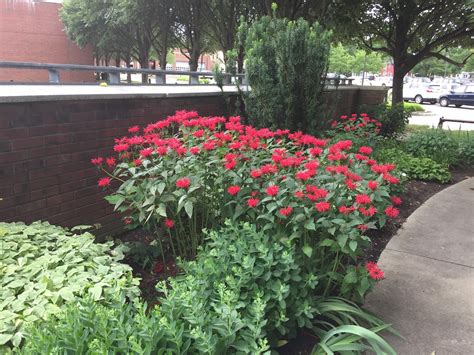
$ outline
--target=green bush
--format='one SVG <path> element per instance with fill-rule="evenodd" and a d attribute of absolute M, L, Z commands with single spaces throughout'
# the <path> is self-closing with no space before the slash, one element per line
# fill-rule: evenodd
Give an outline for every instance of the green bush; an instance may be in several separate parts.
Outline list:
<path fill-rule="evenodd" d="M 407 153 L 402 150 L 394 148 L 378 150 L 377 157 L 380 161 L 396 164 L 398 170 L 406 174 L 408 179 L 445 183 L 451 181 L 451 175 L 446 166 L 440 164 L 429 158 L 419 158 Z"/>
<path fill-rule="evenodd" d="M 367 113 L 372 117 L 376 118 L 382 125 L 380 133 L 383 136 L 387 137 L 391 137 L 397 134 L 403 133 L 408 122 L 410 115 L 410 111 L 405 109 L 401 103 L 393 107 L 388 107 L 384 104 L 377 107 L 371 109 L 367 109 Z"/>
<path fill-rule="evenodd" d="M 263 17 L 252 24 L 249 28 L 245 27 L 241 30 L 247 31 L 245 43 L 247 76 L 252 89 L 245 101 L 250 123 L 257 127 L 288 129 L 296 131 L 300 130 L 310 134 L 320 131 L 326 127 L 327 121 L 323 120 L 321 109 L 322 105 L 321 98 L 328 61 L 330 45 L 330 33 L 316 23 L 312 25 L 302 19 L 294 21 L 267 17 Z"/>
<path fill-rule="evenodd" d="M 112 249 L 112 243 L 95 244 L 93 235 L 89 233 L 75 234 L 46 222 L 36 222 L 30 225 L 19 223 L 0 223 L 0 295 L 0 353 L 4 345 L 20 346 L 23 336 L 23 327 L 29 323 L 40 322 L 59 312 L 66 303 L 74 301 L 79 297 L 89 294 L 95 301 L 103 300 L 120 290 L 124 291 L 128 297 L 133 298 L 138 295 L 138 280 L 132 277 L 131 268 L 118 262 L 124 258 L 121 249 Z"/>
<path fill-rule="evenodd" d="M 459 145 L 458 141 L 445 131 L 438 129 L 429 129 L 431 130 L 421 131 L 410 135 L 406 142 L 406 151 L 416 157 L 425 157 L 433 160 L 440 164 L 448 166 L 455 165 L 459 160 Z"/>
<path fill-rule="evenodd" d="M 462 166 L 474 166 L 474 136 L 467 134 L 459 139 L 458 156 L 458 160 L 456 164 Z"/>
<path fill-rule="evenodd" d="M 128 303 L 123 293 L 116 293 L 106 305 L 99 303 L 89 296 L 78 299 L 77 303 L 68 304 L 64 311 L 58 314 L 57 316 L 39 324 L 34 324 L 26 328 L 27 336 L 25 345 L 21 350 L 22 354 L 40 355 L 45 354 L 156 354 L 159 349 L 166 348 L 167 342 L 164 336 L 165 332 L 159 325 L 158 315 L 153 312 L 148 315 L 146 311 L 147 305 L 139 302 Z"/>
<path fill-rule="evenodd" d="M 29 328 L 29 336 L 23 350 L 25 354 L 69 353 L 72 348 L 76 353 L 170 354 L 259 354 L 268 352 L 270 344 L 276 344 L 279 339 L 293 335 L 297 327 L 313 328 L 323 341 L 320 347 L 337 349 L 341 342 L 348 342 L 333 335 L 334 331 L 341 331 L 341 325 L 353 325 L 359 330 L 367 328 L 377 332 L 389 327 L 354 304 L 339 298 L 320 298 L 313 291 L 318 282 L 317 276 L 303 271 L 302 265 L 305 261 L 297 256 L 294 240 L 278 238 L 258 231 L 248 223 L 233 225 L 228 222 L 222 230 L 208 233 L 209 243 L 194 261 L 182 263 L 185 275 L 159 284 L 158 288 L 164 295 L 159 304 L 146 316 L 146 306 L 137 302 L 128 305 L 117 296 L 116 300 L 106 307 L 97 304 L 90 298 L 80 301 L 76 307 L 72 305 L 57 317 L 46 322 Z M 352 342 L 359 342 L 356 337 Z"/>

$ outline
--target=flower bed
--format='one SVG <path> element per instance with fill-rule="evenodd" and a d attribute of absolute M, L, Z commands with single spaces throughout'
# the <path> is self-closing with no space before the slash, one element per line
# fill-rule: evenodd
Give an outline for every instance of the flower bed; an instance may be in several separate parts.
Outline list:
<path fill-rule="evenodd" d="M 129 136 L 116 139 L 114 150 L 118 153 L 117 157 L 95 158 L 92 163 L 102 166 L 107 175 L 99 181 L 99 186 L 114 188 L 108 199 L 117 209 L 125 214 L 124 222 L 131 227 L 142 225 L 156 233 L 164 257 L 171 254 L 177 257 L 193 258 L 204 241 L 202 230 L 221 227 L 226 219 L 248 222 L 277 238 L 289 239 L 298 246 L 298 251 L 306 256 L 306 268 L 317 276 L 318 282 L 317 292 L 323 296 L 336 295 L 360 300 L 382 274 L 371 272 L 372 268 L 358 265 L 358 259 L 370 242 L 366 231 L 384 226 L 386 219 L 397 217 L 400 199 L 392 194 L 399 189 L 399 180 L 393 173 L 394 165 L 381 165 L 369 156 L 373 149 L 363 146 L 356 151 L 351 151 L 352 141 L 333 141 L 316 138 L 299 132 L 273 131 L 242 125 L 238 117 L 215 117 L 203 118 L 194 112 L 180 111 L 164 120 L 149 125 L 142 130 L 138 127 L 131 127 Z M 114 180 L 120 182 L 115 191 Z"/>

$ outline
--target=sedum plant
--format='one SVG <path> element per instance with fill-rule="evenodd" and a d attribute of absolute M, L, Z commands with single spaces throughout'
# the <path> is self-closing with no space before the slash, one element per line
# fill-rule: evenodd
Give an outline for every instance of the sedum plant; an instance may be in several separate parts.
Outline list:
<path fill-rule="evenodd" d="M 0 223 L 0 347 L 8 345 L 19 346 L 24 336 L 24 327 L 29 324 L 43 321 L 60 312 L 65 305 L 85 295 L 89 295 L 95 301 L 106 301 L 112 295 L 120 290 L 130 298 L 138 297 L 138 280 L 132 277 L 131 268 L 119 262 L 124 257 L 121 249 L 113 249 L 111 242 L 100 244 L 94 243 L 94 236 L 88 232 L 77 234 L 45 222 L 36 222 L 30 225 L 22 223 Z"/>

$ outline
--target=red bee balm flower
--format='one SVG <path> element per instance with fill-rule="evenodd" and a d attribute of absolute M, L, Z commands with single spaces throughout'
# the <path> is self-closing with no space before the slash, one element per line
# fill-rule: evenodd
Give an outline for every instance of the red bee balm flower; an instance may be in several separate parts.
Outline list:
<path fill-rule="evenodd" d="M 357 203 L 362 205 L 363 204 L 370 204 L 371 202 L 370 196 L 362 194 L 358 194 L 357 196 L 356 194 L 356 201 Z"/>
<path fill-rule="evenodd" d="M 106 163 L 108 166 L 109 167 L 113 167 L 116 163 L 116 162 L 115 158 L 111 157 L 110 157 L 106 159 Z"/>
<path fill-rule="evenodd" d="M 174 221 L 170 219 L 166 218 L 164 223 L 166 227 L 166 228 L 170 229 L 174 227 Z"/>
<path fill-rule="evenodd" d="M 247 205 L 252 208 L 257 206 L 259 204 L 260 200 L 256 198 L 251 198 L 247 200 Z"/>
<path fill-rule="evenodd" d="M 234 196 L 240 191 L 240 187 L 238 186 L 229 186 L 229 189 L 228 187 L 227 191 L 230 195 Z"/>
<path fill-rule="evenodd" d="M 331 207 L 329 202 L 325 201 L 322 201 L 315 204 L 315 208 L 316 208 L 318 212 L 325 212 L 329 210 L 330 208 Z"/>
<path fill-rule="evenodd" d="M 185 177 L 184 178 L 178 179 L 176 182 L 176 187 L 186 189 L 190 186 L 190 182 L 189 178 Z"/>
<path fill-rule="evenodd" d="M 91 163 L 94 165 L 101 165 L 103 161 L 103 158 L 102 157 L 99 157 L 91 159 Z"/>
<path fill-rule="evenodd" d="M 103 177 L 105 178 L 101 178 L 98 182 L 98 186 L 101 187 L 106 187 L 110 185 L 111 179 L 108 177 Z"/>
<path fill-rule="evenodd" d="M 391 199 L 392 203 L 395 205 L 400 205 L 402 204 L 402 200 L 401 198 L 396 196 L 392 196 Z"/>
<path fill-rule="evenodd" d="M 274 185 L 269 185 L 271 186 L 268 186 L 266 190 L 267 194 L 271 196 L 275 196 L 277 195 L 279 190 L 278 186 Z"/>
<path fill-rule="evenodd" d="M 377 188 L 378 184 L 378 182 L 374 181 L 369 181 L 368 184 L 369 189 L 374 190 Z"/>
<path fill-rule="evenodd" d="M 129 133 L 135 133 L 139 132 L 140 129 L 139 126 L 132 126 L 134 127 L 130 127 L 128 130 Z"/>
<path fill-rule="evenodd" d="M 292 213 L 293 209 L 293 208 L 289 206 L 285 208 L 281 208 L 279 211 L 279 213 L 283 216 L 288 216 Z"/>
<path fill-rule="evenodd" d="M 371 147 L 363 146 L 359 148 L 359 152 L 362 154 L 369 155 L 372 153 L 372 149 Z"/>
<path fill-rule="evenodd" d="M 400 211 L 396 208 L 392 206 L 390 206 L 385 209 L 385 214 L 390 217 L 395 218 L 398 216 L 399 212 Z"/>
<path fill-rule="evenodd" d="M 367 262 L 365 266 L 365 267 L 369 274 L 370 278 L 371 278 L 375 280 L 379 280 L 383 279 L 384 275 L 384 272 L 380 269 L 376 263 L 372 262 Z"/>

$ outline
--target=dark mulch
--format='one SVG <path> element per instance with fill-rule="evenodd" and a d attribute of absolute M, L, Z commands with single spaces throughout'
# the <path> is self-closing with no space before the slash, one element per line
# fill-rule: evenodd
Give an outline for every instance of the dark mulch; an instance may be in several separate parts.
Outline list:
<path fill-rule="evenodd" d="M 467 178 L 474 176 L 474 167 L 464 168 L 452 171 L 452 181 L 447 184 L 442 184 L 430 182 L 414 181 L 407 182 L 406 191 L 402 196 L 403 202 L 400 208 L 400 213 L 398 217 L 390 222 L 381 230 L 373 231 L 370 235 L 372 242 L 372 247 L 368 250 L 365 258 L 368 260 L 377 261 L 388 243 L 408 217 L 420 206 L 433 195 L 446 188 Z M 124 261 L 131 265 L 133 269 L 134 276 L 141 278 L 141 282 L 140 286 L 143 298 L 151 304 L 155 304 L 158 296 L 155 286 L 158 281 L 165 280 L 169 277 L 175 276 L 179 273 L 179 269 L 175 264 L 173 260 L 167 260 L 165 265 L 162 264 L 161 259 L 155 261 L 152 267 L 143 268 L 140 264 L 129 258 Z M 277 349 L 278 353 L 285 355 L 310 354 L 314 346 L 317 342 L 317 338 L 309 331 L 303 329 L 299 331 L 298 336 L 282 347 Z M 149 233 L 143 230 L 133 230 L 125 233 L 119 237 L 121 241 L 142 241 L 149 244 L 154 238 Z"/>

